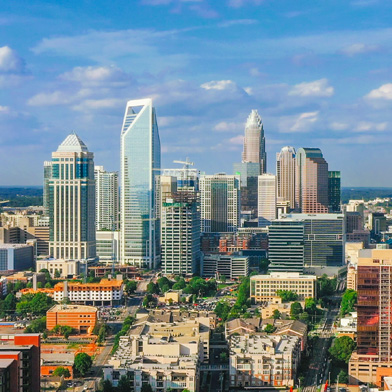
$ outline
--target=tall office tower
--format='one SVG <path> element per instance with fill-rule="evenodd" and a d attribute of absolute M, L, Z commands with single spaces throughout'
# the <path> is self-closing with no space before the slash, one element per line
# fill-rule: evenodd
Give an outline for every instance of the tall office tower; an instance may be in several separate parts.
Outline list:
<path fill-rule="evenodd" d="M 52 152 L 52 177 L 50 181 L 50 201 L 49 205 L 50 233 L 49 251 L 51 256 L 65 260 L 80 259 L 94 260 L 96 256 L 95 213 L 95 186 L 93 153 L 88 151 L 87 147 L 76 134 L 72 133 L 61 143 L 56 152 Z"/>
<path fill-rule="evenodd" d="M 392 365 L 392 342 L 391 338 L 392 320 L 391 306 L 392 302 L 392 249 L 364 249 L 359 251 L 357 274 L 357 286 L 358 298 L 356 307 L 358 312 L 357 331 L 357 350 L 352 353 L 349 364 L 350 383 L 373 383 L 380 387 L 384 376 L 390 376 Z"/>
<path fill-rule="evenodd" d="M 265 147 L 265 139 L 263 126 L 261 118 L 256 110 L 252 110 L 247 120 L 245 128 L 244 146 L 242 158 L 242 162 L 251 162 L 260 164 L 260 174 L 266 173 L 267 163 L 267 159 Z"/>
<path fill-rule="evenodd" d="M 328 213 L 328 164 L 323 157 L 321 150 L 317 148 L 301 148 L 297 150 L 296 161 L 296 201 L 295 209 L 303 213 Z"/>
<path fill-rule="evenodd" d="M 174 161 L 174 163 L 178 163 L 183 164 L 183 168 L 162 169 L 162 176 L 171 176 L 177 178 L 177 187 L 179 191 L 198 191 L 199 187 L 199 177 L 200 173 L 198 169 L 189 167 L 194 165 L 194 163 L 189 161 L 189 157 L 184 161 Z"/>
<path fill-rule="evenodd" d="M 276 219 L 277 204 L 276 201 L 276 176 L 272 174 L 263 174 L 258 177 L 258 215 L 259 227 L 265 227 L 271 224 L 272 221 Z"/>
<path fill-rule="evenodd" d="M 250 212 L 250 217 L 253 218 L 257 217 L 257 213 L 258 187 L 258 177 L 261 173 L 260 170 L 260 166 L 258 163 L 248 162 L 243 162 L 239 163 L 234 163 L 233 168 L 234 174 L 240 176 L 241 198 L 241 210 L 244 212 Z"/>
<path fill-rule="evenodd" d="M 201 176 L 200 181 L 201 209 L 201 232 L 232 232 L 236 231 L 240 223 L 240 180 L 239 176 L 229 175 L 223 173 L 219 173 L 214 175 L 207 175 Z"/>
<path fill-rule="evenodd" d="M 284 146 L 281 150 L 277 155 L 276 160 L 277 189 L 277 197 L 280 202 L 288 201 L 290 210 L 295 208 L 295 180 L 296 160 L 295 162 L 296 153 L 294 147 L 288 146 Z"/>
<path fill-rule="evenodd" d="M 197 196 L 195 192 L 187 192 L 183 191 L 164 196 L 161 211 L 161 250 L 162 270 L 164 274 L 186 275 L 199 273 L 200 267 L 200 213 L 198 207 Z"/>
<path fill-rule="evenodd" d="M 283 221 L 276 220 L 268 227 L 268 242 L 269 246 L 268 251 L 268 257 L 270 264 L 268 268 L 269 271 L 282 272 L 303 272 L 305 255 L 304 252 L 304 222 L 288 219 Z"/>
<path fill-rule="evenodd" d="M 96 230 L 118 230 L 119 224 L 119 195 L 118 172 L 109 172 L 105 171 L 103 166 L 95 166 L 94 174 L 96 186 Z"/>
<path fill-rule="evenodd" d="M 340 171 L 328 171 L 328 198 L 329 212 L 341 212 L 341 175 Z"/>
<path fill-rule="evenodd" d="M 49 193 L 50 188 L 49 186 L 50 180 L 52 176 L 52 162 L 50 161 L 44 161 L 44 174 L 43 195 L 43 203 L 44 211 L 45 215 L 48 215 L 49 211 Z"/>
<path fill-rule="evenodd" d="M 127 102 L 121 135 L 121 262 L 151 268 L 155 268 L 159 262 L 159 239 L 160 235 L 159 222 L 159 195 L 157 191 L 161 154 L 156 112 L 151 99 L 141 99 Z"/>

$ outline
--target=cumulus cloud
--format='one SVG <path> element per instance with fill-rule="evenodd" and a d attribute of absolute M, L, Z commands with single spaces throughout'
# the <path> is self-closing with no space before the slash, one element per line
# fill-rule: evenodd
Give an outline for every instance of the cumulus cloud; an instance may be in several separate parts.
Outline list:
<path fill-rule="evenodd" d="M 362 132 L 377 131 L 381 131 L 381 132 L 386 130 L 388 123 L 386 122 L 378 123 L 363 121 L 360 121 L 355 129 L 356 132 Z"/>
<path fill-rule="evenodd" d="M 356 43 L 347 46 L 341 49 L 340 52 L 350 57 L 360 54 L 369 53 L 379 51 L 380 47 L 376 45 L 369 45 L 361 43 Z"/>
<path fill-rule="evenodd" d="M 291 95 L 305 97 L 331 97 L 334 93 L 334 88 L 328 85 L 328 80 L 325 78 L 323 78 L 318 80 L 310 82 L 304 82 L 296 85 L 290 90 L 288 94 Z"/>
<path fill-rule="evenodd" d="M 392 83 L 387 83 L 374 90 L 370 91 L 370 93 L 365 96 L 365 98 L 373 100 L 373 99 L 388 100 L 392 100 Z"/>
<path fill-rule="evenodd" d="M 300 132 L 309 132 L 312 128 L 314 124 L 318 121 L 319 117 L 319 111 L 312 112 L 305 112 L 298 115 L 288 116 L 284 116 L 280 117 L 279 124 L 279 128 L 281 133 Z"/>
<path fill-rule="evenodd" d="M 213 129 L 218 132 L 231 132 L 240 130 L 240 129 L 244 128 L 244 123 L 222 121 L 215 125 Z"/>
<path fill-rule="evenodd" d="M 7 46 L 2 46 L 4 47 L 0 47 L 0 72 L 9 73 L 20 73 L 24 72 L 25 68 L 24 62 L 14 50 Z"/>
<path fill-rule="evenodd" d="M 201 85 L 202 88 L 206 90 L 230 90 L 237 89 L 237 86 L 233 81 L 229 80 L 221 80 L 219 81 L 213 81 L 207 82 Z"/>

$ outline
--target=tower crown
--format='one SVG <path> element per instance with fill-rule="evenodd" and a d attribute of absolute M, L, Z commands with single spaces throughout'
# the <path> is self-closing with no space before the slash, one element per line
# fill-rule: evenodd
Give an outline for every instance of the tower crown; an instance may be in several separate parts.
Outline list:
<path fill-rule="evenodd" d="M 66 138 L 59 146 L 57 150 L 57 152 L 88 152 L 87 146 L 84 143 L 74 131 L 73 133 L 69 134 Z"/>

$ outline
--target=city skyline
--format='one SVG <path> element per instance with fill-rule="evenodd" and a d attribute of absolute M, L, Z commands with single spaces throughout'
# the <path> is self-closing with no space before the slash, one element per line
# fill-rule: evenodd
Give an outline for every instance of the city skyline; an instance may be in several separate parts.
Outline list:
<path fill-rule="evenodd" d="M 13 169 L 2 172 L 1 185 L 37 185 L 42 183 L 42 163 L 66 133 L 76 130 L 95 153 L 97 163 L 112 171 L 120 170 L 118 130 L 121 124 L 123 106 L 127 100 L 152 97 L 155 103 L 162 140 L 162 167 L 170 167 L 173 160 L 189 157 L 199 169 L 210 174 L 222 171 L 230 173 L 233 162 L 240 161 L 245 120 L 251 109 L 257 109 L 263 119 L 269 167 L 274 168 L 274 156 L 285 145 L 320 148 L 333 170 L 341 170 L 343 186 L 388 186 L 391 177 L 376 168 L 382 167 L 391 145 L 391 110 L 390 49 L 392 32 L 388 18 L 392 4 L 375 0 L 321 1 L 301 4 L 285 1 L 229 0 L 225 2 L 166 0 L 119 1 L 116 7 L 110 7 L 107 2 L 56 4 L 35 0 L 4 3 L 0 17 L 0 50 L 0 136 L 0 166 Z"/>

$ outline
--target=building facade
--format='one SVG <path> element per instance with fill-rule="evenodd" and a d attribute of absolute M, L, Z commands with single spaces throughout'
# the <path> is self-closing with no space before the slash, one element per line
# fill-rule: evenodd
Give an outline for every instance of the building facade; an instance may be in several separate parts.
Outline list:
<path fill-rule="evenodd" d="M 29 245 L 17 244 L 0 244 L 0 271 L 21 271 L 26 270 L 34 266 L 34 247 Z"/>
<path fill-rule="evenodd" d="M 100 263 L 109 264 L 118 264 L 120 255 L 120 231 L 96 231 L 96 242 L 97 256 Z"/>
<path fill-rule="evenodd" d="M 328 198 L 329 212 L 333 213 L 337 213 L 341 211 L 341 171 L 328 171 Z"/>
<path fill-rule="evenodd" d="M 228 175 L 220 173 L 215 175 L 205 175 L 201 176 L 200 181 L 201 207 L 201 232 L 235 232 L 240 225 L 240 176 Z"/>
<path fill-rule="evenodd" d="M 159 241 L 160 237 L 159 220 L 159 207 L 157 203 L 157 178 L 160 173 L 161 159 L 160 141 L 155 108 L 153 107 L 151 98 L 127 102 L 121 134 L 121 251 L 120 262 L 153 268 L 159 264 Z"/>
<path fill-rule="evenodd" d="M 43 205 L 45 214 L 47 215 L 49 214 L 50 198 L 50 182 L 52 175 L 52 162 L 50 161 L 44 161 L 44 173 L 43 194 Z"/>
<path fill-rule="evenodd" d="M 276 157 L 276 166 L 277 188 L 277 197 L 279 201 L 288 201 L 290 210 L 295 208 L 295 190 L 296 168 L 296 153 L 294 147 L 288 146 L 284 146 L 281 150 Z"/>
<path fill-rule="evenodd" d="M 49 252 L 52 257 L 64 259 L 86 259 L 94 262 L 96 255 L 95 230 L 95 187 L 93 153 L 88 151 L 87 147 L 76 134 L 72 133 L 61 143 L 56 152 L 52 152 L 52 176 L 49 183 L 50 198 L 49 196 L 50 237 Z"/>
<path fill-rule="evenodd" d="M 320 149 L 316 148 L 301 148 L 297 150 L 296 159 L 296 202 L 295 209 L 300 212 L 305 213 L 328 213 L 328 163 L 326 162 Z"/>
<path fill-rule="evenodd" d="M 249 257 L 236 255 L 226 255 L 214 254 L 212 255 L 204 255 L 202 263 L 202 276 L 206 278 L 214 278 L 221 279 L 223 276 L 228 279 L 237 279 L 241 277 L 249 276 Z"/>
<path fill-rule="evenodd" d="M 119 193 L 118 172 L 106 172 L 103 166 L 95 166 L 94 172 L 96 191 L 96 231 L 105 230 L 113 230 L 115 231 L 119 229 Z"/>
<path fill-rule="evenodd" d="M 269 226 L 274 219 L 276 219 L 277 208 L 276 185 L 276 176 L 271 174 L 263 174 L 258 177 L 258 223 L 259 227 L 264 227 Z"/>

